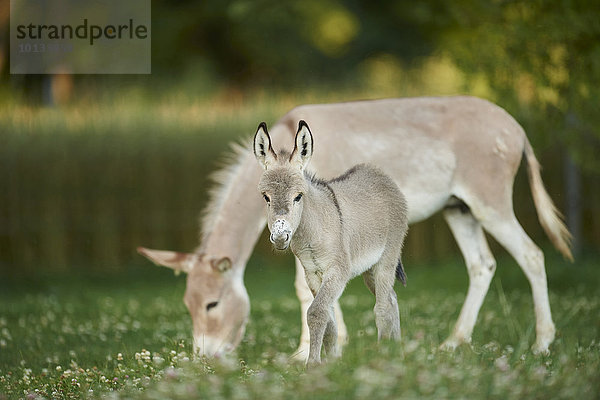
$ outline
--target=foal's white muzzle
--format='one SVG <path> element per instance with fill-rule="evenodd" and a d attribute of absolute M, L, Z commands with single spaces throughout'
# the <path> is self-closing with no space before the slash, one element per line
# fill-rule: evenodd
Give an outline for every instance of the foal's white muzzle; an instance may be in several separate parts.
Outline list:
<path fill-rule="evenodd" d="M 290 224 L 285 220 L 281 219 L 277 219 L 272 225 L 271 230 L 270 240 L 275 246 L 279 250 L 283 250 L 287 249 L 291 240 L 291 234 L 292 232 Z"/>

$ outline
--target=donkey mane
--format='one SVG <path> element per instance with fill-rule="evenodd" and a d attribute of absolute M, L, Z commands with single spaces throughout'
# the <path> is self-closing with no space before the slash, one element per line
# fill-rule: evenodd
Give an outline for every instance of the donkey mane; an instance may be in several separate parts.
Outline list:
<path fill-rule="evenodd" d="M 305 171 L 304 173 L 306 178 L 313 184 L 320 186 L 330 186 L 328 184 L 341 182 L 349 178 L 353 174 L 364 166 L 364 164 L 357 164 L 343 173 L 343 174 L 328 180 L 322 179 L 323 178 L 318 178 L 314 172 L 309 172 Z"/>
<path fill-rule="evenodd" d="M 200 236 L 200 243 L 204 244 L 213 230 L 221 213 L 225 200 L 230 196 L 230 192 L 234 185 L 234 180 L 238 175 L 249 152 L 246 143 L 250 140 L 239 140 L 241 141 L 231 143 L 229 152 L 225 154 L 219 163 L 221 168 L 209 175 L 209 179 L 212 185 L 208 192 L 208 200 L 200 216 L 201 231 Z M 202 244 L 197 250 L 197 252 L 202 252 Z"/>

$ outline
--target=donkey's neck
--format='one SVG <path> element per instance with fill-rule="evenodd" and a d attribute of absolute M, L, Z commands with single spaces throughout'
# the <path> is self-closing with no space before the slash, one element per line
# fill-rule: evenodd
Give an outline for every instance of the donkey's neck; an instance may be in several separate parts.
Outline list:
<path fill-rule="evenodd" d="M 243 145 L 243 149 L 236 150 L 236 162 L 216 174 L 215 179 L 217 185 L 212 192 L 202 223 L 202 232 L 201 243 L 196 252 L 217 256 L 227 256 L 232 260 L 233 268 L 243 274 L 247 262 L 260 235 L 264 228 L 266 220 L 264 206 L 264 202 L 257 189 L 262 170 L 250 148 Z M 284 124 L 276 124 L 270 132 L 275 145 L 279 144 L 288 147 L 293 140 L 293 126 L 288 126 Z"/>
<path fill-rule="evenodd" d="M 325 182 L 306 175 L 308 186 L 308 190 L 305 196 L 305 202 L 300 223 L 292 240 L 296 242 L 293 248 L 300 249 L 307 247 L 312 247 L 318 243 L 323 231 L 323 226 L 331 227 L 341 223 L 341 218 L 339 206 L 334 193 L 329 185 Z"/>
<path fill-rule="evenodd" d="M 212 194 L 212 198 L 207 207 L 203 224 L 202 240 L 197 252 L 215 256 L 227 256 L 232 260 L 233 268 L 243 271 L 254 247 L 265 225 L 264 210 L 264 205 L 261 198 L 256 189 L 261 174 L 261 170 L 250 150 L 245 152 L 238 154 L 239 159 L 237 164 L 231 166 L 220 175 L 216 176 L 218 187 Z"/>

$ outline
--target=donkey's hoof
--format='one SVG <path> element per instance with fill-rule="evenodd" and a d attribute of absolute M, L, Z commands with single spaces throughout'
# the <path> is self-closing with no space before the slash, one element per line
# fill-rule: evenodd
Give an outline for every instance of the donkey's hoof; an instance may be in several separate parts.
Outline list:
<path fill-rule="evenodd" d="M 291 356 L 290 359 L 295 362 L 304 363 L 306 363 L 308 359 L 309 349 L 309 347 L 300 346 Z"/>
<path fill-rule="evenodd" d="M 544 356 L 550 355 L 549 344 L 550 343 L 540 343 L 536 342 L 532 347 L 532 352 L 537 355 L 546 355 Z"/>
<path fill-rule="evenodd" d="M 439 346 L 439 350 L 449 352 L 453 352 L 460 343 L 457 342 L 457 341 L 449 339 L 447 339 Z"/>
<path fill-rule="evenodd" d="M 317 359 L 308 359 L 306 363 L 306 367 L 309 368 L 313 368 L 318 366 L 321 365 L 321 360 Z"/>
<path fill-rule="evenodd" d="M 341 349 L 337 346 L 333 349 L 331 349 L 325 352 L 325 360 L 328 361 L 334 361 L 341 358 L 342 357 L 342 353 Z"/>
<path fill-rule="evenodd" d="M 554 341 L 556 332 L 555 328 L 553 324 L 549 324 L 543 329 L 537 332 L 535 344 L 531 347 L 534 354 L 549 355 L 550 353 L 549 348 L 550 344 Z"/>
<path fill-rule="evenodd" d="M 457 347 L 464 343 L 470 343 L 470 338 L 468 339 L 463 339 L 455 337 L 449 337 L 439 346 L 439 350 L 444 351 L 450 352 L 454 352 Z"/>

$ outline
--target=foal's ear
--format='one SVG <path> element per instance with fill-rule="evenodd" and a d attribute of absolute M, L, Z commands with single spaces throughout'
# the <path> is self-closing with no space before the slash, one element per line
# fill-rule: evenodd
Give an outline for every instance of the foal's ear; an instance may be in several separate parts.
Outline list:
<path fill-rule="evenodd" d="M 164 266 L 172 269 L 177 273 L 182 272 L 189 273 L 194 267 L 199 258 L 199 254 L 189 253 L 183 253 L 171 251 L 157 250 L 148 249 L 143 247 L 138 247 L 137 249 L 138 253 L 144 256 L 156 264 Z"/>
<path fill-rule="evenodd" d="M 295 146 L 290 158 L 290 162 L 297 165 L 300 170 L 304 170 L 311 158 L 313 153 L 313 139 L 312 134 L 307 124 L 303 119 L 299 121 L 298 129 L 295 140 Z"/>
<path fill-rule="evenodd" d="M 254 138 L 253 150 L 256 158 L 265 170 L 276 163 L 277 157 L 275 153 L 272 148 L 271 141 L 270 137 L 268 133 L 266 124 L 265 122 L 261 122 L 258 127 L 257 131 Z"/>

